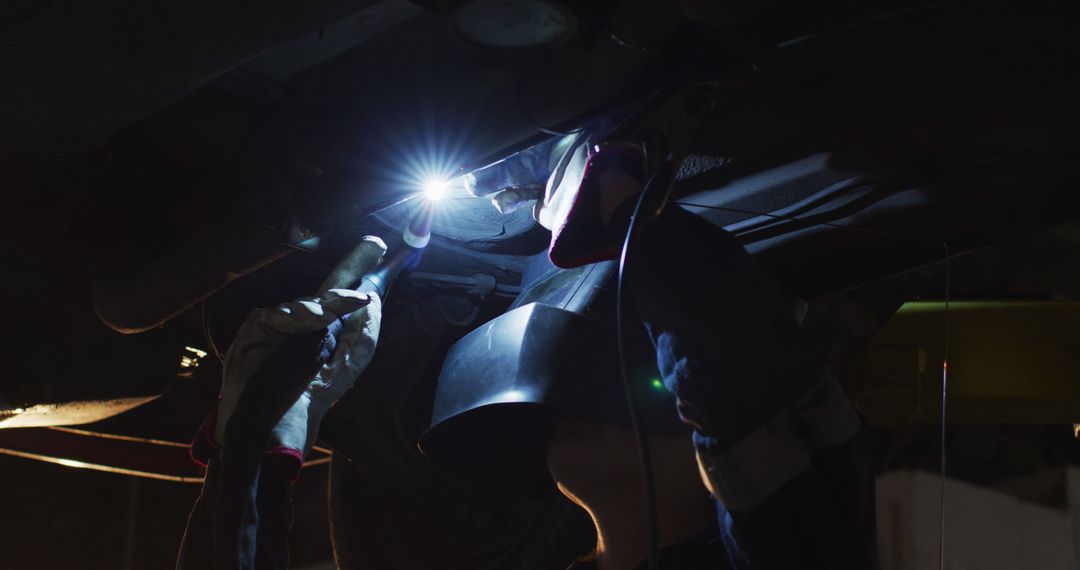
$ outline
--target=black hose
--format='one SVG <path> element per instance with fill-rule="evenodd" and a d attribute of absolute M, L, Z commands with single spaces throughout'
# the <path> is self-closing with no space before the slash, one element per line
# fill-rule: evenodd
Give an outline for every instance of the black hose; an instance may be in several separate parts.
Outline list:
<path fill-rule="evenodd" d="M 625 341 L 624 297 L 625 281 L 630 250 L 638 224 L 638 220 L 643 204 L 649 203 L 651 195 L 656 192 L 666 192 L 671 182 L 670 169 L 661 168 L 650 177 L 638 199 L 629 222 L 619 258 L 616 298 L 616 328 L 620 370 L 626 396 L 631 424 L 638 449 L 646 508 L 647 570 L 659 570 L 659 558 L 656 497 L 653 473 L 651 452 L 646 431 L 641 419 L 642 415 L 628 371 Z"/>

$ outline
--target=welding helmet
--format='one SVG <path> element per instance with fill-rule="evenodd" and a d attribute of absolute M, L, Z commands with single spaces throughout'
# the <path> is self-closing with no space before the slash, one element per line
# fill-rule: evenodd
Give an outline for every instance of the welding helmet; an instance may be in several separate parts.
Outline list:
<path fill-rule="evenodd" d="M 508 311 L 467 334 L 451 347 L 439 376 L 430 429 L 421 436 L 419 447 L 431 460 L 485 483 L 530 495 L 554 491 L 545 462 L 550 429 L 561 417 L 629 424 L 628 403 L 620 373 L 615 324 L 615 262 L 602 262 L 567 270 L 557 269 L 544 254 L 537 256 L 524 277 L 522 291 Z M 654 351 L 639 320 L 632 314 L 626 320 L 628 375 L 645 430 L 654 435 L 671 436 L 690 431 L 678 418 L 674 399 L 659 380 Z"/>

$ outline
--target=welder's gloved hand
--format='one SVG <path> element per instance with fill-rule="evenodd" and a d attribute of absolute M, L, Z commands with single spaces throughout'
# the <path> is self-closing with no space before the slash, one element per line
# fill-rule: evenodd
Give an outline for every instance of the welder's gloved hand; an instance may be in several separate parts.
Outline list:
<path fill-rule="evenodd" d="M 320 331 L 339 318 L 350 315 L 338 336 L 336 347 L 329 361 L 311 378 L 297 378 L 295 382 L 307 384 L 302 393 L 274 427 L 268 451 L 290 455 L 301 461 L 313 445 L 323 415 L 354 383 L 373 357 L 380 331 L 382 300 L 375 294 L 351 290 L 364 274 L 376 268 L 386 251 L 386 244 L 377 237 L 368 236 L 336 266 L 320 287 L 317 296 L 298 299 L 270 309 L 257 309 L 246 319 L 225 357 L 223 382 L 213 438 L 219 445 L 225 441 L 225 430 L 229 419 L 248 383 L 263 364 L 289 336 Z"/>
<path fill-rule="evenodd" d="M 555 165 L 562 156 L 572 137 L 565 137 L 561 139 L 553 139 L 526 149 L 494 164 L 466 175 L 464 182 L 466 190 L 474 197 L 490 198 L 492 203 L 500 213 L 507 214 L 517 210 L 525 205 L 534 203 L 544 196 L 544 184 Z"/>

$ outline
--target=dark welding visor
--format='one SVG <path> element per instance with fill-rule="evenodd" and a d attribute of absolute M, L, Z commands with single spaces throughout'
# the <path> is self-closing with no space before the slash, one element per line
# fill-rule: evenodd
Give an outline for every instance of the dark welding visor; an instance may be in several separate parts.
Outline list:
<path fill-rule="evenodd" d="M 619 369 L 615 326 L 614 263 L 607 262 L 559 271 L 543 256 L 527 273 L 523 291 L 510 310 L 466 335 L 451 348 L 444 362 L 436 391 L 431 427 L 420 439 L 420 448 L 433 461 L 489 484 L 531 494 L 553 489 L 545 463 L 549 431 L 554 422 L 565 417 L 629 424 L 628 408 Z M 655 366 L 655 353 L 639 321 L 632 317 L 627 324 L 629 347 L 628 371 L 647 431 L 657 435 L 674 435 L 688 431 L 677 417 L 673 397 L 664 389 Z"/>

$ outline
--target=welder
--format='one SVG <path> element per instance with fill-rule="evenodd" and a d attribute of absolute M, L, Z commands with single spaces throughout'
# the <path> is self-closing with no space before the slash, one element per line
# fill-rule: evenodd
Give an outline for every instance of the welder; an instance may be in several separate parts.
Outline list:
<path fill-rule="evenodd" d="M 624 287 L 637 323 L 647 330 L 664 385 L 674 395 L 679 417 L 691 428 L 700 478 L 714 500 L 720 536 L 732 567 L 739 569 L 837 568 L 859 570 L 878 567 L 872 470 L 862 423 L 828 368 L 829 343 L 801 327 L 798 305 L 728 232 L 668 202 L 679 163 L 688 151 L 695 127 L 664 116 L 664 106 L 678 109 L 676 119 L 687 119 L 685 100 L 677 94 L 631 126 L 587 128 L 560 141 L 545 189 L 520 178 L 507 185 L 511 194 L 496 187 L 473 189 L 477 194 L 490 195 L 500 211 L 514 209 L 516 199 L 538 198 L 533 213 L 553 233 L 548 255 L 557 266 L 570 268 L 623 255 Z M 599 565 L 600 570 L 631 568 L 623 561 Z M 521 188 L 534 188 L 533 196 L 523 196 Z M 506 176 L 486 175 L 495 182 Z M 700 567 L 684 561 L 679 567 Z M 651 128 L 659 122 L 667 131 Z"/>
<path fill-rule="evenodd" d="M 534 210 L 538 220 L 551 231 L 550 260 L 566 269 L 612 258 L 623 252 L 624 288 L 651 342 L 662 383 L 673 396 L 679 417 L 692 431 L 692 448 L 680 437 L 652 438 L 659 500 L 661 557 L 683 568 L 877 568 L 873 482 L 860 421 L 827 368 L 828 344 L 801 327 L 794 303 L 728 233 L 666 201 L 674 180 L 674 146 L 658 153 L 654 142 L 585 129 L 545 148 L 552 171 Z M 284 566 L 287 555 L 284 537 L 290 521 L 289 486 L 313 440 L 322 413 L 348 388 L 370 360 L 378 336 L 381 296 L 342 289 L 376 266 L 386 248 L 375 238 L 363 242 L 324 283 L 320 296 L 253 313 L 227 354 L 221 403 L 205 447 L 224 444 L 224 458 L 232 452 L 225 427 L 242 423 L 230 419 L 252 391 L 247 382 L 289 335 L 315 332 L 351 313 L 330 359 L 308 383 L 269 431 L 270 444 L 257 448 L 254 477 L 243 478 L 246 510 L 217 505 L 227 496 L 215 487 L 237 485 L 211 451 L 204 493 L 193 512 L 178 566 L 240 568 Z M 561 423 L 548 444 L 548 467 L 565 493 L 592 513 L 601 539 L 596 564 L 600 570 L 627 570 L 645 561 L 640 531 L 648 521 L 634 515 L 634 477 L 627 477 L 632 438 L 626 428 L 586 421 Z M 538 183 L 499 187 L 494 201 L 502 212 L 537 195 Z M 704 494 L 694 496 L 696 487 L 711 494 L 716 520 L 702 520 Z M 696 464 L 703 487 L 687 485 L 687 466 Z M 626 236 L 635 225 L 637 235 L 631 252 Z M 598 469 L 597 458 L 609 457 L 607 472 Z M 718 533 L 721 545 L 709 544 L 710 533 Z M 537 161 L 527 171 L 544 170 Z"/>

